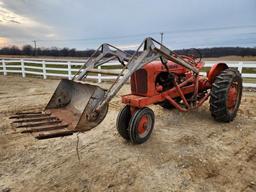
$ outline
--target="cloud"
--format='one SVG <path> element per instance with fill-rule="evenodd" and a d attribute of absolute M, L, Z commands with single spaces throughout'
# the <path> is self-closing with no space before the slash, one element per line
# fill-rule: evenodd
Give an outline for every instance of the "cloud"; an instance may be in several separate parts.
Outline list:
<path fill-rule="evenodd" d="M 95 48 L 101 44 L 107 42 L 122 46 L 138 44 L 148 35 L 160 40 L 160 32 L 166 32 L 164 36 L 164 42 L 174 48 L 182 48 L 204 46 L 212 46 L 216 45 L 223 46 L 229 45 L 236 46 L 250 46 L 256 42 L 255 28 L 246 28 L 243 26 L 256 25 L 256 0 L 216 0 L 212 1 L 200 0 L 163 0 L 159 1 L 137 0 L 122 1 L 118 0 L 111 0 L 107 1 L 97 0 L 21 0 L 0 0 L 0 36 L 12 39 L 13 42 L 31 43 L 32 40 L 44 40 L 38 42 L 38 46 L 43 46 L 74 47 L 78 49 Z M 230 30 L 229 26 L 238 26 Z"/>
<path fill-rule="evenodd" d="M 6 3 L 0 1 L 0 25 L 1 29 L 0 32 L 0 36 L 4 37 L 9 39 L 8 43 L 18 44 L 16 45 L 29 44 L 33 39 L 44 38 L 49 38 L 54 37 L 54 32 L 53 27 L 38 21 L 30 17 L 19 14 L 9 8 L 8 7 Z"/>
<path fill-rule="evenodd" d="M 4 7 L 4 3 L 2 2 L 0 5 L 1 5 L 0 10 L 0 18 L 1 22 L 0 24 L 3 26 L 10 25 L 21 24 L 25 26 L 26 27 L 32 27 L 37 26 L 40 24 L 34 21 L 29 18 L 19 15 L 10 10 L 9 10 Z"/>

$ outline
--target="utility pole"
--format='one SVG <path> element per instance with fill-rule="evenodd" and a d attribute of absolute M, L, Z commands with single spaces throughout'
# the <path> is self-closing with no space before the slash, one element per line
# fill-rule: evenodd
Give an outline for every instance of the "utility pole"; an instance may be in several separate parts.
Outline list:
<path fill-rule="evenodd" d="M 164 33 L 162 32 L 160 32 L 161 38 L 161 44 L 163 44 L 163 37 Z"/>
<path fill-rule="evenodd" d="M 36 40 L 32 41 L 34 42 L 34 56 L 38 55 L 37 54 L 37 41 Z"/>

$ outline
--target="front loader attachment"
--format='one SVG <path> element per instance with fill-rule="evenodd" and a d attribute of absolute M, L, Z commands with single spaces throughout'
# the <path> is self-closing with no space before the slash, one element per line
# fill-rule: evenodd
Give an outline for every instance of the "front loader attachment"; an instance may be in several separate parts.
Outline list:
<path fill-rule="evenodd" d="M 36 139 L 46 139 L 56 137 L 61 137 L 71 135 L 75 132 L 85 132 L 97 126 L 106 116 L 108 109 L 108 103 L 105 99 L 108 91 L 98 86 L 86 83 L 83 80 L 87 78 L 88 72 L 93 73 L 101 73 L 94 69 L 112 60 L 118 60 L 125 68 L 125 62 L 129 61 L 127 54 L 121 50 L 109 44 L 102 44 L 87 61 L 74 76 L 72 80 L 63 79 L 60 82 L 47 105 L 43 111 L 29 112 L 19 112 L 9 118 L 13 120 L 12 124 L 23 133 L 32 133 Z M 113 74 L 109 72 L 108 73 Z"/>
<path fill-rule="evenodd" d="M 109 108 L 107 104 L 96 112 L 95 110 L 97 106 L 102 100 L 105 94 L 106 90 L 103 89 L 97 86 L 81 82 L 63 79 L 60 82 L 49 102 L 45 108 L 42 112 L 30 112 L 18 113 L 11 117 L 11 119 L 15 119 L 13 122 L 17 128 L 23 128 L 22 133 L 31 133 L 38 139 L 43 139 L 55 137 L 71 135 L 75 132 L 82 132 L 87 131 L 97 126 L 105 117 Z"/>
<path fill-rule="evenodd" d="M 168 68 L 166 65 L 167 60 L 170 60 L 193 71 L 197 76 L 199 73 L 198 69 L 191 63 L 183 59 L 163 45 L 150 37 L 144 40 L 140 45 L 137 50 L 132 56 L 125 52 L 109 44 L 102 44 L 92 55 L 74 76 L 72 80 L 61 80 L 48 104 L 42 112 L 28 112 L 18 113 L 9 118 L 14 119 L 13 123 L 18 128 L 23 128 L 22 133 L 32 133 L 36 138 L 41 139 L 71 135 L 75 132 L 83 132 L 91 129 L 97 126 L 105 117 L 108 110 L 108 104 L 134 72 L 140 69 L 146 64 L 159 59 L 168 72 Z M 103 89 L 98 86 L 89 84 L 84 82 L 90 73 L 113 75 L 117 75 L 116 79 L 108 90 Z M 121 65 L 121 71 L 117 74 L 113 71 L 97 68 L 100 66 L 113 60 L 118 61 Z"/>

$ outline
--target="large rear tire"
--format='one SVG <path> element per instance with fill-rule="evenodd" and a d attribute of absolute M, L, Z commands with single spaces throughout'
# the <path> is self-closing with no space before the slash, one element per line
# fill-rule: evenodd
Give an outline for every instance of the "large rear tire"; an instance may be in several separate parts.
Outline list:
<path fill-rule="evenodd" d="M 137 144 L 141 144 L 147 141 L 149 138 L 151 134 L 154 127 L 155 118 L 154 113 L 150 108 L 144 107 L 144 108 L 137 110 L 133 115 L 130 121 L 128 130 L 129 132 L 129 136 L 132 143 Z"/>
<path fill-rule="evenodd" d="M 238 70 L 229 68 L 227 69 L 222 71 L 216 78 L 213 84 L 212 85 L 210 101 L 210 108 L 211 114 L 214 118 L 216 121 L 225 122 L 229 122 L 233 120 L 236 116 L 241 101 L 242 91 L 242 80 L 241 75 Z"/>

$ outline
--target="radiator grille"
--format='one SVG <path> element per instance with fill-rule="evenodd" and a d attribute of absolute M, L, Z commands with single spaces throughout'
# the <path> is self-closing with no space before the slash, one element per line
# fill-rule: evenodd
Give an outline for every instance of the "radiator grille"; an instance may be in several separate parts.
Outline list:
<path fill-rule="evenodd" d="M 147 93 L 147 88 L 148 90 L 147 83 L 147 71 L 144 69 L 140 69 L 136 71 L 131 77 L 131 88 L 132 94 L 141 95 L 143 95 Z"/>

